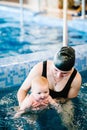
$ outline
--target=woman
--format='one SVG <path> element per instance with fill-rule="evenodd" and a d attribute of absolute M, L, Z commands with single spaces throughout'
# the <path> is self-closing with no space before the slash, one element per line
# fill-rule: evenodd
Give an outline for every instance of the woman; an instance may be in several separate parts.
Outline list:
<path fill-rule="evenodd" d="M 49 83 L 50 96 L 54 99 L 59 99 L 61 102 L 63 98 L 64 100 L 77 97 L 79 90 L 81 86 L 81 76 L 79 72 L 74 68 L 75 60 L 75 50 L 71 47 L 69 47 L 65 46 L 67 47 L 62 47 L 59 52 L 57 52 L 55 56 L 53 61 L 48 60 L 48 61 L 41 62 L 35 65 L 31 70 L 29 74 L 25 80 L 22 85 L 19 89 L 17 94 L 19 105 L 20 106 L 23 102 L 23 101 L 27 95 L 28 92 L 31 88 L 31 83 L 32 79 L 38 76 L 42 76 L 41 75 L 47 78 Z M 46 105 L 48 104 L 48 101 L 46 100 L 43 102 L 45 106 Z M 33 104 L 33 107 L 37 107 L 39 105 L 37 104 Z"/>

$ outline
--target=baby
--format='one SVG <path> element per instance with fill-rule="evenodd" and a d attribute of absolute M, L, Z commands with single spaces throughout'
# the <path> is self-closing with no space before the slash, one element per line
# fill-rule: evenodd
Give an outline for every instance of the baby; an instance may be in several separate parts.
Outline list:
<path fill-rule="evenodd" d="M 56 108 L 58 112 L 60 111 L 60 107 L 59 104 L 54 101 L 49 94 L 49 86 L 48 88 L 49 84 L 48 81 L 45 77 L 41 76 L 37 77 L 36 77 L 32 80 L 31 85 L 31 94 L 28 94 L 20 106 L 20 107 L 19 111 L 15 114 L 15 117 L 18 117 L 24 113 L 31 111 L 37 111 L 41 110 L 40 111 L 46 108 L 50 105 L 55 108 Z M 48 102 L 47 106 L 46 104 L 46 99 Z M 33 106 L 35 105 L 36 107 Z"/>

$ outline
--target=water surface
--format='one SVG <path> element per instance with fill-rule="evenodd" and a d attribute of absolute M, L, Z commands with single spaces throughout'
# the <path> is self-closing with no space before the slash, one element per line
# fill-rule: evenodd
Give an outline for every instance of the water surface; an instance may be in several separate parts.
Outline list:
<path fill-rule="evenodd" d="M 62 104 L 62 111 L 59 115 L 54 109 L 48 109 L 42 112 L 37 114 L 33 114 L 29 113 L 25 114 L 17 119 L 13 119 L 14 114 L 17 112 L 18 108 L 18 104 L 16 95 L 17 93 L 17 89 L 15 90 L 9 90 L 8 92 L 4 91 L 3 92 L 0 102 L 0 129 L 13 130 L 33 130 L 58 130 L 56 129 L 63 130 L 86 130 L 87 128 L 87 87 L 87 83 L 84 83 L 81 88 L 81 89 L 77 98 L 73 99 L 72 100 L 67 102 L 66 104 Z"/>
<path fill-rule="evenodd" d="M 0 58 L 11 56 L 15 56 L 21 54 L 27 54 L 35 52 L 49 50 L 58 48 L 60 44 L 62 47 L 63 37 L 63 28 L 60 23 L 59 26 L 55 26 L 55 19 L 49 18 L 47 20 L 47 17 L 43 16 L 43 20 L 41 15 L 36 15 L 32 12 L 29 10 L 23 9 L 23 16 L 22 20 L 21 17 L 20 8 L 12 8 L 9 6 L 0 6 L 0 45 Z M 69 27 L 68 30 L 68 45 L 73 46 L 84 44 L 87 44 L 87 33 Z M 50 26 L 49 21 L 53 21 L 53 25 L 52 23 Z M 36 22 L 40 20 L 42 22 Z M 56 22 L 56 24 L 58 20 L 57 18 Z M 40 17 L 41 16 L 41 19 Z M 61 21 L 60 22 L 61 24 Z"/>

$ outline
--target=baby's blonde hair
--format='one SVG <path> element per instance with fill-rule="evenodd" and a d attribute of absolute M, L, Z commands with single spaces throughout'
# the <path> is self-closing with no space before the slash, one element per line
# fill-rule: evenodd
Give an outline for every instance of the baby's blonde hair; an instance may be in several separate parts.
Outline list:
<path fill-rule="evenodd" d="M 48 83 L 49 84 L 47 79 L 45 77 L 41 76 L 38 76 L 34 78 L 31 83 L 31 87 L 37 84 L 37 85 L 41 85 L 42 86 L 47 85 L 48 87 Z"/>

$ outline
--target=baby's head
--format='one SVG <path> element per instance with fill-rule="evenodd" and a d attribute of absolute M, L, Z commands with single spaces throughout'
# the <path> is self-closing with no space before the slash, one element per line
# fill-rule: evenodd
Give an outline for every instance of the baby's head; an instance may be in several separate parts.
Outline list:
<path fill-rule="evenodd" d="M 48 81 L 45 77 L 41 76 L 37 76 L 39 77 L 36 77 L 32 80 L 31 85 L 31 92 L 32 92 L 34 97 L 38 100 L 40 99 L 44 99 L 48 97 L 49 93 L 49 86 L 48 88 L 49 84 Z"/>

